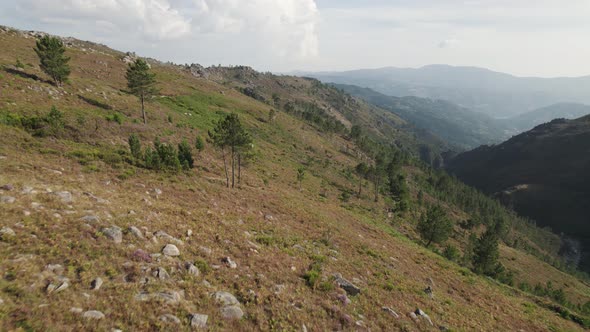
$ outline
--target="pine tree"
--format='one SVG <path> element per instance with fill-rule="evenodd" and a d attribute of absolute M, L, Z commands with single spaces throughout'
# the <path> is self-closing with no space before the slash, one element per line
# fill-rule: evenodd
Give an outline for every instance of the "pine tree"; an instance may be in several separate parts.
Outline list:
<path fill-rule="evenodd" d="M 147 119 L 144 105 L 145 99 L 157 93 L 157 89 L 155 87 L 156 82 L 155 79 L 155 74 L 151 72 L 151 70 L 147 62 L 141 59 L 138 59 L 134 62 L 129 64 L 126 73 L 127 85 L 131 93 L 139 98 L 141 102 L 141 107 L 142 117 L 145 125 L 147 123 Z"/>
<path fill-rule="evenodd" d="M 133 134 L 129 137 L 128 141 L 130 148 L 131 153 L 133 157 L 137 160 L 139 160 L 142 158 L 141 151 L 141 144 L 139 139 L 137 135 Z"/>
<path fill-rule="evenodd" d="M 367 176 L 369 169 L 367 165 L 363 162 L 361 162 L 355 167 L 355 171 L 359 178 L 359 183 L 358 196 L 360 199 L 362 192 L 362 186 L 363 180 L 367 178 Z"/>
<path fill-rule="evenodd" d="M 434 243 L 442 243 L 447 240 L 453 228 L 452 223 L 447 216 L 443 208 L 438 205 L 436 205 L 429 208 L 427 211 L 422 217 L 418 224 L 418 231 L 425 242 L 427 247 Z"/>
<path fill-rule="evenodd" d="M 303 167 L 299 167 L 297 171 L 297 180 L 299 184 L 299 190 L 301 191 L 302 182 L 305 176 L 305 169 Z"/>
<path fill-rule="evenodd" d="M 67 78 L 71 72 L 68 63 L 70 58 L 65 56 L 65 47 L 62 41 L 56 37 L 51 37 L 47 35 L 37 41 L 34 50 L 39 57 L 41 70 L 51 77 L 56 86 L 60 87 Z"/>
<path fill-rule="evenodd" d="M 474 252 L 472 264 L 475 273 L 487 275 L 492 277 L 496 275 L 499 267 L 498 261 L 499 255 L 499 228 L 499 222 L 493 227 L 489 227 L 478 240 Z"/>
<path fill-rule="evenodd" d="M 237 153 L 239 148 L 251 144 L 252 140 L 249 134 L 244 130 L 237 114 L 231 113 L 217 123 L 213 131 L 209 131 L 209 135 L 213 142 L 213 144 L 222 150 L 224 164 L 224 168 L 226 176 L 226 185 L 229 189 L 229 177 L 225 153 L 225 148 L 230 148 L 231 174 L 232 179 L 230 187 L 235 188 L 235 165 Z"/>
<path fill-rule="evenodd" d="M 194 161 L 191 150 L 191 147 L 186 140 L 183 140 L 182 142 L 178 144 L 178 158 L 183 169 L 188 170 L 188 169 L 192 169 L 194 166 Z"/>

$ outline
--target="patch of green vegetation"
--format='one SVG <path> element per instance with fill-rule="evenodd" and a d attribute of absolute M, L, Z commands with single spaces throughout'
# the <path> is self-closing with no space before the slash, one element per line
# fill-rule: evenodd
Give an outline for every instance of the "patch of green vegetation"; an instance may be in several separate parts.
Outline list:
<path fill-rule="evenodd" d="M 196 261 L 195 259 L 194 265 L 198 268 L 200 272 L 204 274 L 208 274 L 211 270 L 211 268 L 207 262 L 205 260 L 201 259 L 197 259 Z"/>
<path fill-rule="evenodd" d="M 169 97 L 157 99 L 161 104 L 174 111 L 183 115 L 182 120 L 178 118 L 177 122 L 183 122 L 188 123 L 191 127 L 206 130 L 212 128 L 215 123 L 221 118 L 222 110 L 228 110 L 229 101 L 221 95 L 200 93 L 196 91 L 194 94 L 185 96 Z"/>

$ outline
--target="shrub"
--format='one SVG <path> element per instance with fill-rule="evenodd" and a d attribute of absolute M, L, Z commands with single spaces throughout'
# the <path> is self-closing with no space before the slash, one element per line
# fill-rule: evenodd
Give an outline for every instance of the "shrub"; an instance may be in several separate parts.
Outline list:
<path fill-rule="evenodd" d="M 192 169 L 194 166 L 194 160 L 192 155 L 191 148 L 187 141 L 183 140 L 179 145 L 178 143 L 178 159 L 183 169 L 188 170 L 188 169 Z"/>
<path fill-rule="evenodd" d="M 137 160 L 139 160 L 142 158 L 141 145 L 139 138 L 136 134 L 132 134 L 129 138 L 128 141 L 130 148 L 131 153 L 133 157 Z"/>
<path fill-rule="evenodd" d="M 451 245 L 447 245 L 444 250 L 443 252 L 443 256 L 449 260 L 453 261 L 457 261 L 457 260 L 459 257 L 459 252 L 457 248 Z"/>

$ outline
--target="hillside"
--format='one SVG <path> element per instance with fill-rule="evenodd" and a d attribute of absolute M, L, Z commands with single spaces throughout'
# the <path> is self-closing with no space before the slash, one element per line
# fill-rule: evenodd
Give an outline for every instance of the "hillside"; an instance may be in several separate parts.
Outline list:
<path fill-rule="evenodd" d="M 590 164 L 590 115 L 574 120 L 558 119 L 536 127 L 532 130 L 519 135 L 497 146 L 486 146 L 458 155 L 448 166 L 450 170 L 465 182 L 479 188 L 487 193 L 497 195 L 507 204 L 514 207 L 516 211 L 535 220 L 542 226 L 548 226 L 558 232 L 564 232 L 582 241 L 585 252 L 585 269 L 588 265 L 588 249 L 590 245 L 590 229 L 587 218 L 590 211 L 588 206 L 590 179 L 587 168 Z"/>
<path fill-rule="evenodd" d="M 539 125 L 545 123 L 550 122 L 551 120 L 563 118 L 568 119 L 575 119 L 590 114 L 590 106 L 582 104 L 570 103 L 560 103 L 537 109 L 511 118 L 499 120 L 503 123 L 502 124 L 512 129 L 517 133 L 519 133 L 530 130 Z"/>
<path fill-rule="evenodd" d="M 139 100 L 126 92 L 125 70 L 136 55 L 119 52 L 102 45 L 65 38 L 72 71 L 68 83 L 57 89 L 40 70 L 33 48 L 38 33 L 1 28 L 0 33 L 0 257 L 0 330 L 100 331 L 117 329 L 147 331 L 238 330 L 360 330 L 445 331 L 456 330 L 497 331 L 577 331 L 587 326 L 590 285 L 555 268 L 561 261 L 558 253 L 563 241 L 556 235 L 532 226 L 485 196 L 424 165 L 417 157 L 424 148 L 442 148 L 436 138 L 420 137 L 412 126 L 392 113 L 366 104 L 316 80 L 258 73 L 246 67 L 219 67 L 181 66 L 148 59 L 161 92 L 147 103 L 147 126 L 140 121 Z M 194 152 L 196 168 L 183 171 L 154 171 L 129 152 L 128 138 L 136 133 L 144 149 L 157 139 L 172 147 L 186 139 L 192 146 L 198 136 L 205 140 L 217 121 L 232 113 L 236 113 L 253 140 L 250 158 L 242 163 L 241 181 L 235 189 L 226 188 L 222 153 L 206 139 L 204 151 Z M 508 270 L 503 283 L 471 272 L 469 262 L 460 265 L 469 238 L 484 233 L 492 217 L 500 217 L 508 223 L 500 248 L 500 261 Z M 459 252 L 442 257 L 443 244 L 424 248 L 415 227 L 429 204 L 440 203 L 453 223 L 449 243 Z M 375 200 L 369 183 L 353 173 L 360 160 L 376 166 L 382 153 L 391 159 L 396 182 L 378 185 Z M 393 196 L 392 183 L 407 189 Z M 298 169 L 304 168 L 305 176 L 298 185 Z M 537 286 L 545 293 L 533 292 L 528 286 Z M 359 183 L 365 190 L 357 196 Z"/>
<path fill-rule="evenodd" d="M 370 88 L 384 94 L 398 97 L 413 96 L 425 98 L 446 100 L 471 110 L 483 113 L 494 118 L 504 118 L 514 116 L 554 104 L 565 102 L 590 103 L 590 98 L 587 93 L 590 89 L 590 76 L 571 78 L 539 78 L 519 77 L 474 67 L 458 67 L 443 65 L 432 65 L 419 68 L 392 68 L 368 69 L 339 72 L 304 73 L 305 75 L 317 78 L 323 81 L 344 84 L 350 84 Z"/>
<path fill-rule="evenodd" d="M 415 97 L 393 97 L 384 95 L 373 90 L 349 85 L 335 84 L 334 86 L 377 106 L 390 111 L 407 121 L 437 136 L 459 150 L 471 149 L 483 145 L 499 142 L 506 138 L 506 129 L 494 119 L 480 113 L 473 112 L 442 100 L 433 100 Z"/>

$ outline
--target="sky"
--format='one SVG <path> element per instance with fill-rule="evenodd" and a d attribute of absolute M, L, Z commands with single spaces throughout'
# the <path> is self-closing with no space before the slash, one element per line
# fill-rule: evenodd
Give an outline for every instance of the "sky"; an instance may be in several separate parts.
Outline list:
<path fill-rule="evenodd" d="M 590 0 L 202 0 L 0 0 L 0 24 L 27 30 L 36 30 L 98 42 L 122 51 L 133 51 L 140 55 L 178 63 L 199 63 L 203 65 L 249 65 L 260 71 L 286 72 L 295 71 L 324 71 L 387 67 L 418 67 L 430 64 L 442 64 L 482 67 L 515 75 L 545 77 L 590 75 Z"/>

